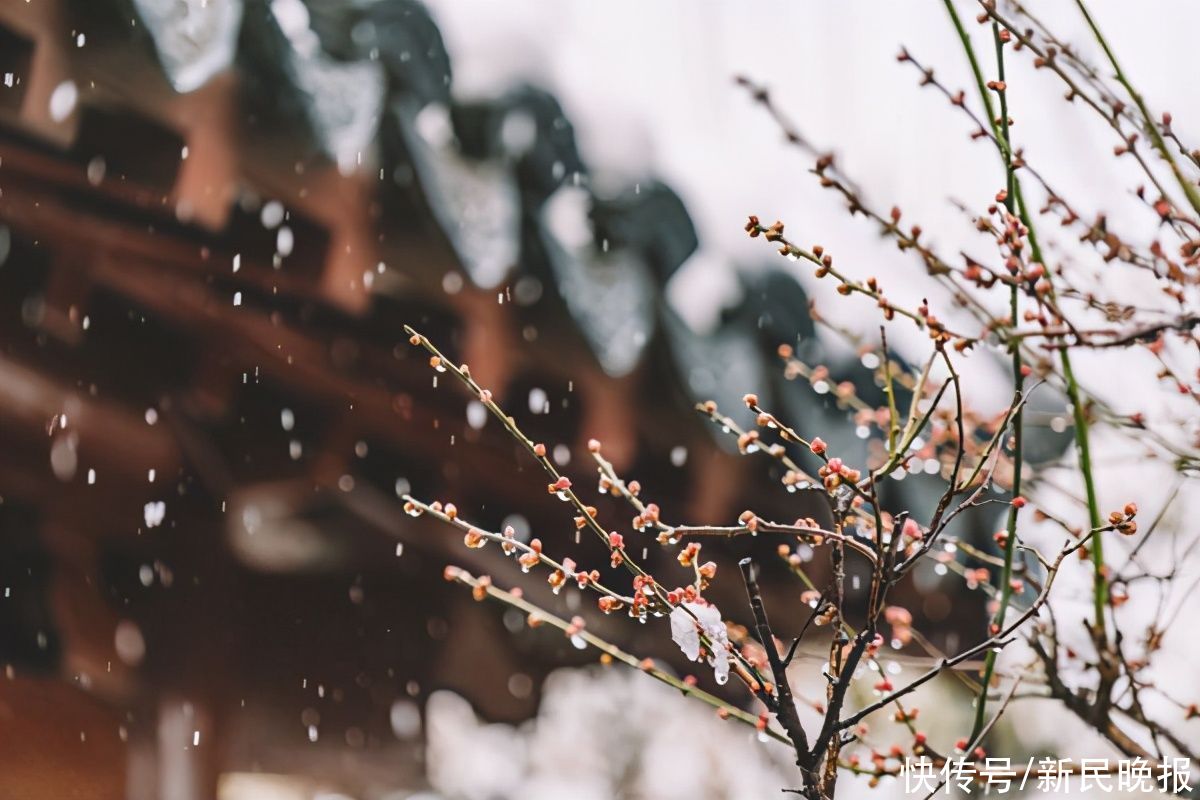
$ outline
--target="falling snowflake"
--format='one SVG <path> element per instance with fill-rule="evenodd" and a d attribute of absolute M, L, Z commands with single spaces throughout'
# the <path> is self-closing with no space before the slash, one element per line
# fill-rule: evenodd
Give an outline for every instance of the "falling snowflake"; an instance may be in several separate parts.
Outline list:
<path fill-rule="evenodd" d="M 153 501 L 145 504 L 144 509 L 144 521 L 147 528 L 153 528 L 161 525 L 165 517 L 165 502 L 161 501 Z"/>

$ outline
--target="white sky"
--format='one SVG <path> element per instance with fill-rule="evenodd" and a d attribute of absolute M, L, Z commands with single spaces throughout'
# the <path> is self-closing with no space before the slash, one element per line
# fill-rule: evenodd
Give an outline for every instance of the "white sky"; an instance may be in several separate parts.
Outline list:
<path fill-rule="evenodd" d="M 696 325 L 711 320 L 733 286 L 728 264 L 779 264 L 771 246 L 746 238 L 741 227 L 747 214 L 785 221 L 800 243 L 824 243 L 842 268 L 858 278 L 876 275 L 895 299 L 915 306 L 929 287 L 914 262 L 879 242 L 870 226 L 849 217 L 807 171 L 811 161 L 785 145 L 774 123 L 731 80 L 742 73 L 770 86 L 776 101 L 817 145 L 831 147 L 874 205 L 884 210 L 897 203 L 951 257 L 965 244 L 975 253 L 991 254 L 948 201 L 959 198 L 980 209 L 1003 183 L 991 145 L 969 141 L 970 123 L 931 88 L 920 89 L 915 68 L 894 61 L 901 44 L 974 102 L 970 74 L 943 6 L 937 2 L 866 3 L 763 2 L 750 5 L 683 0 L 586 2 L 430 0 L 453 59 L 456 91 L 463 95 L 494 93 L 523 78 L 555 91 L 575 124 L 585 159 L 593 167 L 626 173 L 632 180 L 650 173 L 666 179 L 686 201 L 704 245 L 716 254 L 682 270 L 671 296 L 684 299 L 684 315 Z M 1063 85 L 1047 72 L 1034 72 L 1027 54 L 1009 52 L 1009 81 L 1015 140 L 1055 186 L 1082 209 L 1114 211 L 1131 208 L 1128 189 L 1138 180 L 1128 164 L 1112 158 L 1113 133 L 1085 111 L 1062 102 Z M 1172 110 L 1177 130 L 1200 132 L 1200 86 L 1178 61 L 1200 27 L 1200 3 L 1096 0 L 1091 9 L 1153 107 Z M 1059 34 L 1100 59 L 1069 1 L 1038 5 Z M 877 321 L 864 300 L 822 303 L 824 312 L 873 329 Z M 989 30 L 974 24 L 975 3 L 959 2 L 987 69 L 994 67 Z M 910 326 L 892 325 L 891 339 L 913 354 L 924 338 Z M 816 297 L 833 299 L 832 284 L 817 284 L 804 269 L 805 284 Z M 1146 288 L 1117 282 L 1112 291 L 1123 297 Z M 1136 211 L 1142 233 L 1152 233 L 1155 221 Z M 935 313 L 945 319 L 953 314 L 933 297 Z M 984 358 L 974 368 L 988 373 Z"/>

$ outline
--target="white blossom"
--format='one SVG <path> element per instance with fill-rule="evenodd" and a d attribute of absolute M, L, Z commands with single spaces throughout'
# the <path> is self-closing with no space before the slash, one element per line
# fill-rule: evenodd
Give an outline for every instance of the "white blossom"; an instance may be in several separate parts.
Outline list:
<path fill-rule="evenodd" d="M 690 660 L 697 661 L 700 655 L 700 638 L 703 633 L 710 642 L 708 663 L 714 668 L 716 680 L 723 684 L 728 680 L 729 664 L 728 633 L 720 612 L 715 606 L 695 603 L 683 603 L 670 614 L 672 638 Z"/>

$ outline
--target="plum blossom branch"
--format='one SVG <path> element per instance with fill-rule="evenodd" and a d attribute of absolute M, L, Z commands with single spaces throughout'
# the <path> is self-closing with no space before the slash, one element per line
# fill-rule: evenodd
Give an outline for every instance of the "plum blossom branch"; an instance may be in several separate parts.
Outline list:
<path fill-rule="evenodd" d="M 791 745 L 790 739 L 762 724 L 762 718 L 730 705 L 720 698 L 697 687 L 695 680 L 681 679 L 655 665 L 653 659 L 640 659 L 590 632 L 578 620 L 568 621 L 531 603 L 517 590 L 508 591 L 498 588 L 485 576 L 476 577 L 458 567 L 448 567 L 445 572 L 446 579 L 471 587 L 477 599 L 492 599 L 524 612 L 532 626 L 549 625 L 571 636 L 577 636 L 587 644 L 594 647 L 610 659 L 622 662 L 681 692 L 686 696 L 703 702 L 717 709 L 719 718 L 732 719 L 755 728 L 774 740 Z"/>

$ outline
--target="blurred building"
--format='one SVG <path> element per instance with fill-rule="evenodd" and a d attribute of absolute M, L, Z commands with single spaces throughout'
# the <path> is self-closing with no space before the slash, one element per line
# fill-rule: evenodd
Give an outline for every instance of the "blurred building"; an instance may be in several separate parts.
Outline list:
<path fill-rule="evenodd" d="M 402 515 L 400 493 L 452 499 L 479 523 L 572 543 L 569 518 L 546 500 L 543 480 L 478 404 L 433 375 L 402 329 L 411 323 L 472 369 L 574 475 L 592 471 L 571 458 L 591 436 L 678 521 L 732 521 L 744 507 L 784 520 L 817 511 L 781 490 L 771 463 L 738 457 L 729 438 L 689 408 L 708 397 L 749 425 L 738 398 L 753 390 L 848 452 L 865 446 L 822 387 L 781 379 L 773 351 L 782 341 L 821 361 L 803 290 L 781 272 L 744 277 L 745 296 L 714 333 L 696 334 L 662 300 L 670 276 L 697 252 L 696 234 L 681 200 L 655 179 L 599 190 L 556 99 L 538 87 L 516 86 L 494 98 L 455 99 L 449 55 L 428 12 L 411 0 L 5 0 L 0 6 L 0 669 L 0 797 L 181 798 L 300 796 L 323 787 L 361 798 L 403 797 L 426 786 L 420 725 L 424 699 L 435 689 L 454 689 L 489 719 L 528 718 L 550 669 L 594 660 L 553 635 L 532 631 L 440 579 L 450 561 L 514 585 L 521 576 L 498 552 L 466 550 L 452 533 Z M 680 661 L 664 631 L 600 617 L 588 623 L 619 636 L 636 652 Z M 926 592 L 922 611 L 951 639 L 980 613 L 938 589 Z M 770 541 L 713 546 L 724 564 L 755 548 L 770 565 Z M 713 594 L 736 617 L 742 590 L 731 580 Z M 591 603 L 542 593 L 541 599 L 590 615 Z M 795 603 L 794 584 L 767 580 L 772 598 Z M 604 563 L 603 549 L 583 542 L 574 557 Z M 604 504 L 601 510 L 623 526 L 627 510 Z M 868 372 L 859 372 L 860 393 L 875 391 Z"/>

